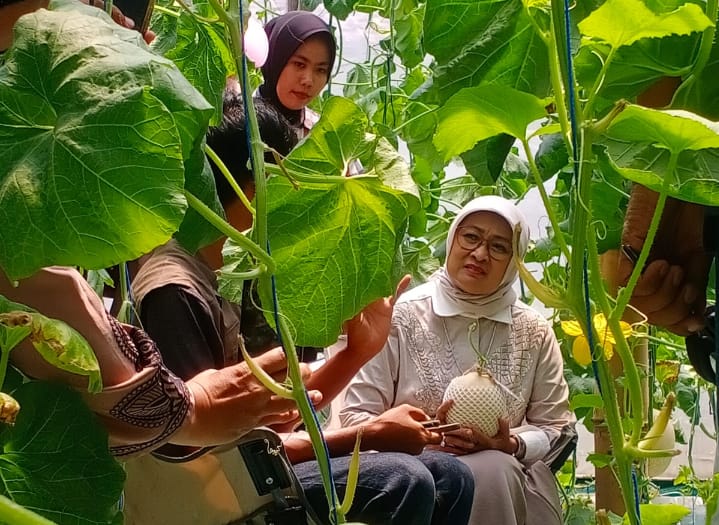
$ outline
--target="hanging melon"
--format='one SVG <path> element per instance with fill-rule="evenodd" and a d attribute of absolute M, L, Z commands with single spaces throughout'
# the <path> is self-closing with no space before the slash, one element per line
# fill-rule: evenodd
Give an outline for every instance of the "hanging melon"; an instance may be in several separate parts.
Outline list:
<path fill-rule="evenodd" d="M 451 399 L 455 401 L 447 414 L 447 423 L 459 423 L 463 426 L 474 428 L 491 437 L 496 435 L 498 431 L 498 420 L 508 416 L 508 409 L 505 395 L 502 388 L 488 371 L 475 367 L 461 376 L 454 378 L 450 383 L 445 391 L 443 401 Z"/>

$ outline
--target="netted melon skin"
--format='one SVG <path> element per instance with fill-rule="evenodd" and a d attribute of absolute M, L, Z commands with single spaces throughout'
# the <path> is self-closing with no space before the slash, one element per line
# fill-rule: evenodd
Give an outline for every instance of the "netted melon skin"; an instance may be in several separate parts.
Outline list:
<path fill-rule="evenodd" d="M 497 420 L 507 416 L 507 406 L 505 397 L 500 387 L 490 377 L 471 372 L 452 380 L 445 391 L 444 400 L 453 399 L 454 403 L 447 413 L 447 422 L 474 428 L 491 437 L 496 435 L 499 429 Z"/>

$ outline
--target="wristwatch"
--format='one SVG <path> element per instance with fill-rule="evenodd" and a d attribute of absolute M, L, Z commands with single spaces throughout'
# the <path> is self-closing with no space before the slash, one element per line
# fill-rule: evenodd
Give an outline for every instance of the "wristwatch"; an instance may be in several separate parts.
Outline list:
<path fill-rule="evenodd" d="M 515 434 L 516 435 L 512 435 L 517 441 L 518 446 L 516 451 L 512 454 L 516 459 L 521 460 L 525 457 L 526 451 L 526 445 L 524 441 L 520 436 Z"/>

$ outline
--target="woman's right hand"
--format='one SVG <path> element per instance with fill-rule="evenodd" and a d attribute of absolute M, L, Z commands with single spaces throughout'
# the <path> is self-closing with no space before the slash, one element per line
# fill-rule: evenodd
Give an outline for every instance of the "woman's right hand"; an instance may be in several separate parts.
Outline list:
<path fill-rule="evenodd" d="M 199 374 L 186 382 L 194 398 L 194 406 L 181 428 L 171 441 L 178 444 L 204 446 L 230 442 L 240 437 L 255 427 L 286 423 L 297 419 L 299 415 L 294 400 L 282 398 L 269 391 L 252 373 L 246 363 L 242 362 L 219 370 L 210 369 Z M 275 348 L 255 358 L 255 363 L 262 368 L 277 381 L 284 381 L 286 374 L 286 360 L 281 348 Z M 310 391 L 310 400 L 316 405 L 323 397 L 319 391 Z M 307 380 L 312 373 L 306 365 L 301 365 L 303 380 Z"/>

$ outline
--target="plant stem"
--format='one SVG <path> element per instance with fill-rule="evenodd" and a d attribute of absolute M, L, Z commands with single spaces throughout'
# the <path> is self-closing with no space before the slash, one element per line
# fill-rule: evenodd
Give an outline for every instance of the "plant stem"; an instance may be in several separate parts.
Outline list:
<path fill-rule="evenodd" d="M 3 387 L 8 365 L 9 361 L 9 358 L 12 348 L 0 348 L 0 392 Z"/>
<path fill-rule="evenodd" d="M 590 92 L 588 100 L 583 111 L 583 116 L 584 120 L 591 120 L 593 117 L 594 102 L 595 103 L 600 89 L 605 79 L 609 64 L 612 62 L 615 54 L 615 48 L 611 48 L 607 57 L 604 61 L 601 69 Z"/>
<path fill-rule="evenodd" d="M 593 229 L 589 226 L 591 180 L 593 163 L 588 160 L 592 154 L 592 144 L 594 135 L 592 130 L 580 126 L 581 132 L 580 142 L 581 146 L 576 187 L 572 209 L 574 214 L 572 218 L 573 246 L 570 262 L 570 270 L 567 300 L 574 316 L 583 327 L 584 333 L 594 332 L 594 326 L 588 326 L 588 319 L 592 318 L 591 312 L 586 312 L 582 299 L 584 296 L 583 283 L 584 276 L 583 261 L 585 249 L 589 248 L 588 263 L 592 269 L 588 276 L 593 297 L 601 303 L 608 302 L 601 280 L 596 252 L 596 240 Z M 639 525 L 639 518 L 636 512 L 636 497 L 633 489 L 632 460 L 626 450 L 623 425 L 615 383 L 602 350 L 599 358 L 595 360 L 597 379 L 604 405 L 604 417 L 608 431 L 615 461 L 613 469 L 623 496 L 630 524 Z"/>
<path fill-rule="evenodd" d="M 272 273 L 275 269 L 275 264 L 273 259 L 255 243 L 229 224 L 199 199 L 189 192 L 185 190 L 185 196 L 190 206 L 194 209 L 213 226 L 226 236 L 230 238 L 266 266 L 268 272 Z"/>
<path fill-rule="evenodd" d="M 328 184 L 330 183 L 335 184 L 346 183 L 359 177 L 367 177 L 376 178 L 375 176 L 365 175 L 355 175 L 351 177 L 332 175 L 299 173 L 288 169 L 286 164 L 282 167 L 270 164 L 265 165 L 266 172 L 275 175 L 285 176 L 292 181 L 311 184 L 316 183 Z"/>
<path fill-rule="evenodd" d="M 637 261 L 627 284 L 618 294 L 617 301 L 612 317 L 620 319 L 629 301 L 647 260 L 659 226 L 666 201 L 671 180 L 674 178 L 678 159 L 678 154 L 672 152 L 668 164 L 667 169 L 652 219 L 650 223 L 644 243 Z"/>
<path fill-rule="evenodd" d="M 528 142 L 526 138 L 520 138 L 526 157 L 527 155 L 528 162 L 547 214 L 553 229 L 554 237 L 558 244 L 562 253 L 567 260 L 570 256 L 570 252 L 565 240 L 564 235 L 560 228 L 554 209 L 550 202 L 539 171 L 534 160 L 533 155 Z"/>
<path fill-rule="evenodd" d="M 19 505 L 4 495 L 0 495 L 0 522 L 16 525 L 55 525 L 55 522 L 49 520 L 33 512 L 26 508 Z"/>
<path fill-rule="evenodd" d="M 580 136 L 577 142 L 580 146 L 578 172 L 574 190 L 571 209 L 573 214 L 571 218 L 573 237 L 572 243 L 573 247 L 569 261 L 569 280 L 567 292 L 567 300 L 572 302 L 572 311 L 581 314 L 575 318 L 580 319 L 584 317 L 582 313 L 584 309 L 582 298 L 584 294 L 583 287 L 583 263 L 584 251 L 586 244 L 587 226 L 589 219 L 589 210 L 584 201 L 584 196 L 590 196 L 592 163 L 588 160 L 592 155 L 592 133 L 580 126 Z"/>
<path fill-rule="evenodd" d="M 681 93 L 685 92 L 693 85 L 708 63 L 713 45 L 716 32 L 716 24 L 719 7 L 719 0 L 707 0 L 706 5 L 706 15 L 714 24 L 710 25 L 702 34 L 700 47 L 693 67 L 689 76 L 679 87 L 675 94 L 675 98 Z"/>
<path fill-rule="evenodd" d="M 330 511 L 330 516 L 337 512 L 338 524 L 345 523 L 345 518 L 338 504 L 332 478 L 331 479 L 329 461 L 324 444 L 324 440 L 315 419 L 302 379 L 298 360 L 295 345 L 285 318 L 279 314 L 278 318 L 279 322 L 278 332 L 280 333 L 287 357 L 288 367 L 288 375 L 292 383 L 293 396 L 297 404 L 302 419 L 305 424 L 305 428 L 309 435 L 321 475 L 324 489 Z"/>
<path fill-rule="evenodd" d="M 550 37 L 545 39 L 548 49 L 548 57 L 550 73 L 550 79 L 552 86 L 557 115 L 565 144 L 571 156 L 572 147 L 570 138 L 571 134 L 571 129 L 569 124 L 567 107 L 565 101 L 565 94 L 564 85 L 560 70 L 559 58 L 556 40 L 557 36 L 562 34 L 556 32 L 554 19 L 552 16 L 551 21 L 551 33 Z"/>
<path fill-rule="evenodd" d="M 181 16 L 180 13 L 177 12 L 160 5 L 155 4 L 153 8 L 153 11 L 165 14 L 178 18 Z"/>
<path fill-rule="evenodd" d="M 275 297 L 271 279 L 275 269 L 274 261 L 264 248 L 269 250 L 267 218 L 268 214 L 267 187 L 264 164 L 264 149 L 260 136 L 255 109 L 248 94 L 247 77 L 247 66 L 244 57 L 244 45 L 239 24 L 246 22 L 240 19 L 240 5 L 238 0 L 230 0 L 229 10 L 225 11 L 217 0 L 209 0 L 214 10 L 227 27 L 244 97 L 247 120 L 247 133 L 250 138 L 252 169 L 255 176 L 255 205 L 256 213 L 253 230 L 257 244 L 252 243 L 253 250 L 258 248 L 262 254 L 260 260 L 269 260 L 268 271 L 258 279 L 258 284 L 265 297 Z M 277 324 L 276 329 L 279 335 L 287 358 L 288 376 L 292 384 L 292 395 L 296 402 L 317 459 L 331 515 L 336 512 L 338 523 L 344 523 L 345 519 L 337 505 L 333 481 L 330 475 L 329 459 L 321 433 L 303 383 L 293 338 L 286 321 L 281 312 L 279 304 L 275 304 Z M 249 18 L 249 11 L 243 3 L 244 8 L 242 15 Z M 251 242 L 246 238 L 242 242 Z"/>
<path fill-rule="evenodd" d="M 591 231 L 588 235 L 588 263 L 590 270 L 590 279 L 593 295 L 607 320 L 607 324 L 615 339 L 616 343 L 615 348 L 622 362 L 626 388 L 629 395 L 632 427 L 630 441 L 630 446 L 636 446 L 640 438 L 643 424 L 643 418 L 641 384 L 638 370 L 632 354 L 622 331 L 619 318 L 615 317 L 616 308 L 613 312 L 607 297 L 607 293 L 602 282 L 597 249 L 596 236 Z M 606 334 L 599 334 L 603 341 Z M 624 441 L 622 428 L 622 443 Z"/>
<path fill-rule="evenodd" d="M 245 207 L 250 213 L 254 219 L 255 215 L 255 211 L 247 197 L 234 178 L 225 164 L 209 145 L 205 145 L 205 152 L 221 172 L 229 184 L 235 192 L 235 193 Z"/>

